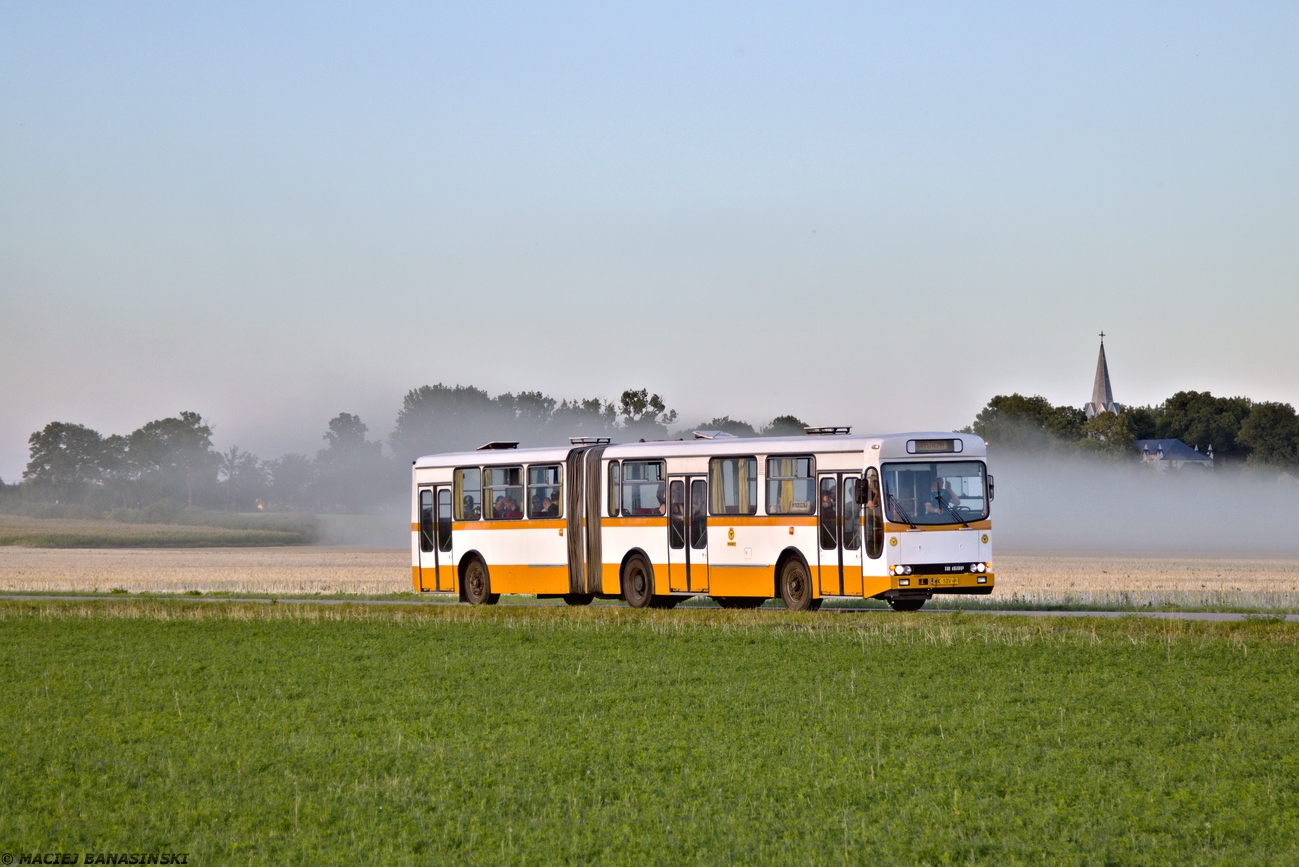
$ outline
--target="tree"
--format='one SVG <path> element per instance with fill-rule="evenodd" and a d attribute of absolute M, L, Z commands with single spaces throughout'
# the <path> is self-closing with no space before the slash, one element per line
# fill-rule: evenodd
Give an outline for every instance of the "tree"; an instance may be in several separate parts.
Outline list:
<path fill-rule="evenodd" d="M 265 496 L 268 477 L 268 473 L 255 454 L 240 450 L 237 446 L 232 446 L 229 450 L 220 456 L 220 463 L 218 467 L 218 477 L 224 496 L 226 507 L 232 510 L 250 510 L 256 508 L 258 500 Z"/>
<path fill-rule="evenodd" d="M 762 436 L 791 436 L 804 435 L 807 424 L 795 416 L 791 415 L 782 415 L 772 419 L 760 432 Z"/>
<path fill-rule="evenodd" d="M 572 400 L 565 400 L 555 407 L 551 416 L 549 425 L 550 429 L 557 437 L 578 436 L 610 436 L 614 431 L 617 420 L 617 410 L 611 402 L 596 398 Z"/>
<path fill-rule="evenodd" d="M 509 434 L 504 424 L 514 418 L 512 405 L 507 413 L 486 392 L 471 386 L 448 387 L 440 383 L 411 390 L 405 396 L 389 441 L 394 457 L 398 462 L 407 464 L 422 455 L 441 452 L 475 448 L 489 440 L 500 439 Z"/>
<path fill-rule="evenodd" d="M 317 506 L 316 485 L 316 468 L 311 458 L 300 454 L 285 454 L 279 458 L 266 462 L 265 467 L 269 477 L 268 490 L 272 504 L 278 507 L 301 511 L 315 511 Z"/>
<path fill-rule="evenodd" d="M 104 440 L 99 433 L 85 426 L 61 422 L 52 422 L 29 437 L 30 459 L 22 478 L 32 487 L 58 501 L 65 501 L 77 498 L 84 494 L 88 486 L 101 479 L 102 469 L 100 462 L 104 451 Z"/>
<path fill-rule="evenodd" d="M 728 415 L 714 418 L 700 426 L 700 430 L 715 430 L 733 434 L 738 437 L 753 437 L 759 434 L 752 425 L 742 421 L 732 420 Z"/>
<path fill-rule="evenodd" d="M 316 455 L 316 467 L 318 488 L 327 507 L 355 513 L 376 502 L 381 498 L 390 474 L 390 466 L 383 456 L 381 443 L 366 441 L 367 427 L 358 416 L 347 413 L 341 413 L 328 423 L 328 430 L 323 437 L 328 445 Z"/>
<path fill-rule="evenodd" d="M 1085 416 L 1082 410 L 1068 406 L 1054 406 L 1042 396 L 1027 397 L 1015 393 L 994 396 L 979 414 L 968 430 L 1000 448 L 1011 450 L 1047 450 L 1078 441 L 1081 437 Z"/>
<path fill-rule="evenodd" d="M 152 421 L 130 434 L 127 440 L 126 457 L 142 488 L 155 499 L 172 496 L 185 499 L 188 505 L 193 506 L 195 493 L 210 490 L 215 487 L 220 455 L 213 450 L 211 441 L 212 429 L 198 413 L 183 411 L 176 417 Z"/>
<path fill-rule="evenodd" d="M 1250 449 L 1247 462 L 1282 467 L 1290 467 L 1299 464 L 1299 419 L 1292 405 L 1272 402 L 1254 404 L 1239 429 L 1236 440 L 1239 445 Z"/>
<path fill-rule="evenodd" d="M 619 403 L 619 412 L 623 420 L 623 426 L 629 438 L 662 439 L 667 437 L 667 426 L 677 420 L 677 412 L 667 410 L 661 396 L 657 394 L 649 394 L 647 389 L 629 390 L 622 392 Z"/>
<path fill-rule="evenodd" d="M 1215 398 L 1208 392 L 1183 391 L 1172 396 L 1161 406 L 1158 424 L 1159 437 L 1180 440 L 1188 445 L 1197 446 L 1203 451 L 1212 444 L 1216 455 L 1227 457 L 1244 457 L 1247 447 L 1237 445 L 1236 438 L 1241 425 L 1250 412 L 1252 403 L 1247 397 Z"/>
<path fill-rule="evenodd" d="M 1082 428 L 1082 438 L 1079 442 L 1080 448 L 1089 451 L 1135 458 L 1134 443 L 1136 439 L 1128 413 L 1103 412 L 1086 421 Z"/>

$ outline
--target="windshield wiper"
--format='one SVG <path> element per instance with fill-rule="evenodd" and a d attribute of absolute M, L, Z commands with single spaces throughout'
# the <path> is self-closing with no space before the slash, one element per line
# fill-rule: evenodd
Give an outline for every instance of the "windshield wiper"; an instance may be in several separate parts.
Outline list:
<path fill-rule="evenodd" d="M 887 502 L 890 504 L 891 510 L 895 512 L 903 521 L 909 525 L 912 530 L 917 526 L 892 492 L 886 490 L 885 494 Z"/>
<path fill-rule="evenodd" d="M 969 523 L 959 515 L 949 502 L 945 500 L 941 493 L 937 493 L 934 498 L 958 521 L 963 524 L 965 528 L 969 529 Z"/>

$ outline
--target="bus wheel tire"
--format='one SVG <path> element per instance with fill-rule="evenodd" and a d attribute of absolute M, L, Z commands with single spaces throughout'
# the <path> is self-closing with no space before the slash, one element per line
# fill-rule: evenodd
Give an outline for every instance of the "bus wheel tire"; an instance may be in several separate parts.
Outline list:
<path fill-rule="evenodd" d="M 763 597 L 716 597 L 715 600 L 723 609 L 753 609 L 761 607 L 767 600 Z"/>
<path fill-rule="evenodd" d="M 499 601 L 499 594 L 491 594 L 489 573 L 485 564 L 481 559 L 475 558 L 466 566 L 463 582 L 463 589 L 465 600 L 472 605 L 493 605 Z"/>
<path fill-rule="evenodd" d="M 912 612 L 920 610 L 926 600 L 922 598 L 907 598 L 903 599 L 888 599 L 889 606 L 895 611 L 904 612 Z"/>
<path fill-rule="evenodd" d="M 564 602 L 569 606 L 586 606 L 592 603 L 594 596 L 590 594 L 567 594 L 563 596 Z"/>
<path fill-rule="evenodd" d="M 654 598 L 653 594 L 654 586 L 653 570 L 651 565 L 642 555 L 633 555 L 624 566 L 621 580 L 623 596 L 629 606 L 633 608 L 645 608 L 650 606 Z"/>
<path fill-rule="evenodd" d="M 780 596 L 787 609 L 795 611 L 814 611 L 820 600 L 814 599 L 811 581 L 807 568 L 797 557 L 791 557 L 785 563 L 781 570 L 779 584 Z"/>

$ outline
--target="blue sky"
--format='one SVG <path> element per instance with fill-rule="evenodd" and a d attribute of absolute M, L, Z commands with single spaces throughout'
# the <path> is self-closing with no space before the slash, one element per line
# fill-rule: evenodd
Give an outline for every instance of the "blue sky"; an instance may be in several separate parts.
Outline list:
<path fill-rule="evenodd" d="M 652 4 L 13 4 L 0 8 L 0 477 L 19 477 L 30 432 L 57 418 L 123 434 L 149 420 L 193 408 L 216 423 L 218 446 L 240 445 L 265 457 L 318 448 L 329 417 L 351 411 L 386 436 L 405 390 L 436 381 L 578 398 L 649 386 L 691 422 L 723 414 L 759 422 L 781 413 L 873 430 L 964 426 L 993 393 L 1020 391 L 1080 405 L 1089 398 L 1098 331 L 1104 328 L 1116 399 L 1140 405 L 1189 387 L 1299 404 L 1299 8 L 1291 4 Z"/>

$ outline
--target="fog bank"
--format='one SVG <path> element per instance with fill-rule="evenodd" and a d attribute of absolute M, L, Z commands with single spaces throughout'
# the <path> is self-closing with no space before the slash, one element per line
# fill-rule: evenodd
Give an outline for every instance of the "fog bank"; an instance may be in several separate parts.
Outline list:
<path fill-rule="evenodd" d="M 1013 455 L 989 458 L 989 470 L 997 482 L 992 514 L 996 548 L 1004 552 L 1251 557 L 1299 556 L 1299 479 L 1270 470 L 1171 471 L 1165 474 L 1143 466 L 1098 459 Z"/>

